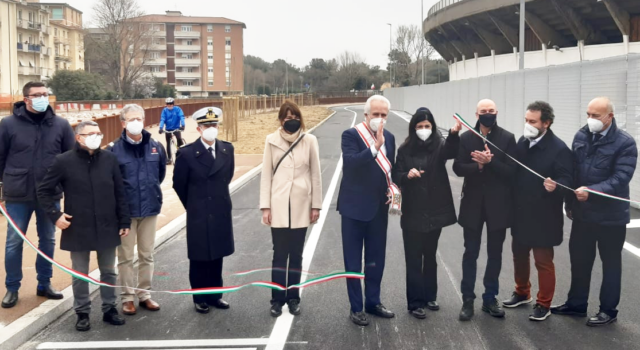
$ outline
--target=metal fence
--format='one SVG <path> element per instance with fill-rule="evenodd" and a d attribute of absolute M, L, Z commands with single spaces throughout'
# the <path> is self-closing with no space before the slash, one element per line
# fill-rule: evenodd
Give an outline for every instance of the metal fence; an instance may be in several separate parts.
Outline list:
<path fill-rule="evenodd" d="M 586 124 L 586 108 L 591 99 L 601 96 L 608 96 L 616 106 L 615 116 L 619 127 L 625 130 L 634 137 L 636 141 L 640 140 L 640 55 L 628 55 L 596 61 L 584 61 L 579 63 L 513 72 L 473 79 L 461 80 L 438 84 L 386 89 L 383 94 L 391 101 L 392 109 L 401 110 L 412 113 L 419 107 L 428 107 L 433 113 L 439 126 L 448 128 L 454 125 L 452 114 L 457 112 L 474 124 L 476 103 L 481 99 L 490 98 L 496 102 L 498 110 L 498 124 L 512 132 L 519 138 L 523 133 L 525 109 L 528 103 L 538 100 L 548 101 L 554 108 L 556 117 L 552 129 L 570 148 L 575 133 Z M 640 199 L 640 174 L 636 174 L 631 184 L 631 198 Z"/>

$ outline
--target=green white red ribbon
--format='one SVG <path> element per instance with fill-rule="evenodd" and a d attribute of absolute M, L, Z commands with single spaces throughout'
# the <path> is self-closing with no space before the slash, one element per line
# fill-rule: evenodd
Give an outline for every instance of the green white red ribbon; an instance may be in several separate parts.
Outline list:
<path fill-rule="evenodd" d="M 217 287 L 194 289 L 173 290 L 163 291 L 150 290 L 147 292 L 183 295 L 218 294 L 236 292 L 247 287 L 259 287 L 283 291 L 289 289 L 302 289 L 317 284 L 326 282 L 337 279 L 344 278 L 364 279 L 364 273 L 348 272 L 342 272 L 340 273 L 333 273 L 290 286 L 288 288 L 276 283 L 264 281 L 257 281 L 235 286 Z M 8 214 L 4 206 L 0 204 L 0 211 L 6 218 L 9 224 L 18 234 L 36 253 L 61 270 L 74 278 L 96 285 L 103 287 L 118 288 L 126 288 L 123 286 L 114 285 L 97 280 L 81 272 L 72 269 L 54 260 L 37 248 L 37 246 L 30 241 Z M 267 269 L 256 269 L 235 274 L 234 275 L 242 276 L 261 271 Z M 134 290 L 143 290 L 136 288 L 131 288 Z"/>
<path fill-rule="evenodd" d="M 470 124 L 465 120 L 456 112 L 453 116 L 454 119 L 458 121 L 469 130 L 476 135 L 480 137 L 487 143 L 491 145 L 516 163 L 530 172 L 543 180 L 546 180 L 546 178 L 525 165 L 498 147 L 493 143 L 486 137 L 479 132 Z M 636 204 L 640 204 L 640 202 L 612 195 L 586 188 L 584 191 L 597 195 L 608 198 L 612 199 Z M 574 193 L 576 190 L 569 187 L 560 183 L 556 182 L 557 185 L 566 189 Z"/>

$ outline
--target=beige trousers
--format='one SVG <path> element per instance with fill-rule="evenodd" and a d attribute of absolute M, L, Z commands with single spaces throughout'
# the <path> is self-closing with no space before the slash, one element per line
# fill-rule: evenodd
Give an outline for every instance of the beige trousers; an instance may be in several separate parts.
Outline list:
<path fill-rule="evenodd" d="M 122 302 L 133 301 L 136 294 L 140 302 L 150 299 L 150 292 L 154 269 L 154 259 L 153 255 L 154 251 L 157 219 L 157 215 L 143 218 L 132 218 L 131 227 L 129 235 L 121 239 L 121 245 L 117 248 L 118 257 L 119 285 L 123 286 L 121 294 Z M 134 255 L 134 248 L 137 244 L 138 254 L 138 262 L 137 285 L 135 270 L 133 265 Z M 141 290 L 134 291 L 133 286 Z"/>

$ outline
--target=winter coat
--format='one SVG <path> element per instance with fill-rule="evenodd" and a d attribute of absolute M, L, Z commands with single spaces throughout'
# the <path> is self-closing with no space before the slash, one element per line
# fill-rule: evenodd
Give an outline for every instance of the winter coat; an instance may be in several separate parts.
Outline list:
<path fill-rule="evenodd" d="M 465 178 L 461 195 L 460 211 L 458 221 L 462 227 L 473 229 L 481 229 L 484 221 L 489 231 L 500 230 L 511 227 L 513 218 L 513 207 L 512 186 L 517 167 L 516 163 L 512 161 L 503 153 L 497 150 L 493 146 L 489 145 L 490 152 L 494 155 L 491 162 L 480 171 L 477 163 L 472 160 L 471 155 L 473 151 L 485 151 L 485 141 L 474 133 L 469 131 L 462 134 L 458 155 L 453 165 L 454 172 L 459 176 Z M 495 124 L 488 136 L 488 140 L 513 157 L 516 157 L 516 142 L 513 134 Z M 475 128 L 479 133 L 480 127 L 478 122 Z"/>
<path fill-rule="evenodd" d="M 579 130 L 573 139 L 574 186 L 579 187 L 586 186 L 593 190 L 628 199 L 630 191 L 629 184 L 634 174 L 637 162 L 637 147 L 634 138 L 624 131 L 618 128 L 614 119 L 607 134 L 597 142 L 593 142 L 593 135 L 586 126 Z M 630 220 L 630 206 L 628 202 L 610 199 L 594 194 L 589 194 L 588 201 L 579 203 L 574 195 L 568 197 L 568 210 L 572 210 L 573 219 L 589 223 L 594 223 L 606 226 L 619 226 L 628 224 Z"/>
<path fill-rule="evenodd" d="M 267 136 L 263 159 L 260 192 L 260 209 L 271 209 L 272 220 L 271 227 L 278 228 L 304 228 L 310 226 L 310 209 L 322 209 L 322 185 L 318 143 L 316 137 L 311 134 L 306 134 L 289 154 L 282 161 L 275 175 L 273 171 L 285 152 L 290 148 L 290 144 L 281 137 L 280 129 Z"/>
<path fill-rule="evenodd" d="M 564 197 L 569 191 L 557 185 L 555 190 L 551 193 L 546 190 L 543 184 L 544 180 L 519 166 L 516 173 L 514 190 L 515 206 L 515 214 L 513 226 L 511 232 L 514 239 L 524 246 L 531 247 L 551 247 L 560 245 L 563 240 L 564 219 L 563 208 Z M 571 188 L 572 184 L 573 166 L 571 152 L 565 143 L 554 134 L 552 130 L 548 130 L 539 142 L 531 148 L 529 139 L 521 137 L 517 145 L 517 159 L 528 167 L 544 177 Z"/>
<path fill-rule="evenodd" d="M 177 155 L 173 176 L 173 187 L 186 210 L 187 220 L 187 237 L 188 259 L 198 261 L 212 261 L 233 254 L 234 250 L 234 241 L 232 219 L 232 204 L 229 189 L 229 185 L 233 177 L 235 164 L 233 144 L 224 141 L 216 140 L 215 152 L 216 156 L 215 160 L 199 138 L 194 142 L 179 149 Z"/>
<path fill-rule="evenodd" d="M 181 108 L 175 105 L 172 110 L 166 107 L 162 110 L 161 114 L 161 118 L 159 126 L 159 130 L 165 129 L 168 131 L 173 131 L 185 126 L 185 116 Z"/>
<path fill-rule="evenodd" d="M 61 186 L 64 194 L 64 213 L 73 216 L 70 220 L 71 224 L 68 228 L 62 231 L 61 242 L 61 249 L 68 251 L 94 251 L 118 247 L 122 243 L 119 234 L 119 229 L 130 228 L 129 206 L 127 200 L 118 161 L 114 153 L 97 150 L 91 155 L 77 143 L 75 149 L 57 156 L 37 190 L 38 198 L 43 208 L 54 224 L 63 214 L 55 205 L 55 198 L 58 186 Z"/>
<path fill-rule="evenodd" d="M 26 105 L 23 101 L 14 104 L 14 114 L 3 119 L 0 123 L 0 174 L 3 185 L 3 191 L 4 199 L 9 202 L 14 201 L 18 202 L 33 201 L 37 199 L 36 190 L 56 156 L 74 148 L 75 142 L 75 134 L 68 121 L 60 117 L 56 116 L 52 108 L 48 106 L 43 120 L 39 123 L 34 122 L 27 114 Z M 61 188 L 56 188 L 54 198 L 59 200 L 61 196 Z"/>
<path fill-rule="evenodd" d="M 158 215 L 161 210 L 163 197 L 162 196 L 161 184 L 165 177 L 166 171 L 166 153 L 162 144 L 151 138 L 151 134 L 143 129 L 142 134 L 142 140 L 140 144 L 134 144 L 129 141 L 125 130 L 119 139 L 109 145 L 106 150 L 113 152 L 118 159 L 128 200 L 131 218 L 140 218 Z"/>
<path fill-rule="evenodd" d="M 417 232 L 427 232 L 442 228 L 456 223 L 457 219 L 447 170 L 445 166 L 447 160 L 455 158 L 458 152 L 460 138 L 458 134 L 449 134 L 446 141 L 438 131 L 431 135 L 427 145 L 422 144 L 420 148 L 408 146 L 401 146 L 398 151 L 396 163 L 393 169 L 393 180 L 400 187 L 402 195 L 402 207 L 401 226 L 403 230 Z M 408 179 L 409 170 L 414 169 L 425 171 L 419 178 Z"/>

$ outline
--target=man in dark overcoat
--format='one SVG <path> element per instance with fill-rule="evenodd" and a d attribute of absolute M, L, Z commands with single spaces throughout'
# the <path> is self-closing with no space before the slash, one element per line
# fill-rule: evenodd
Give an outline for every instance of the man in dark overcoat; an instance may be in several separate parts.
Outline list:
<path fill-rule="evenodd" d="M 234 149 L 231 143 L 217 139 L 219 122 L 222 112 L 219 108 L 211 107 L 196 111 L 193 116 L 198 125 L 197 129 L 202 137 L 192 143 L 183 147 L 178 151 L 173 176 L 173 187 L 186 210 L 187 218 L 187 242 L 190 265 L 189 277 L 192 288 L 222 287 L 223 258 L 234 253 L 234 241 L 232 223 L 232 207 L 229 186 L 234 174 Z M 229 309 L 229 304 L 222 299 L 222 294 L 193 295 L 196 312 L 208 314 L 210 306 L 220 309 Z"/>
<path fill-rule="evenodd" d="M 554 295 L 556 282 L 554 260 L 554 247 L 562 244 L 564 221 L 563 207 L 564 197 L 568 192 L 560 184 L 568 187 L 572 186 L 573 168 L 572 154 L 566 144 L 556 136 L 550 128 L 555 118 L 553 109 L 547 102 L 537 101 L 529 105 L 526 112 L 524 134 L 519 140 L 517 146 L 517 159 L 531 169 L 544 177 L 544 180 L 523 167 L 518 167 L 515 179 L 514 195 L 515 201 L 514 221 L 512 229 L 512 249 L 514 265 L 515 290 L 509 300 L 502 301 L 505 307 L 512 308 L 531 303 L 530 262 L 530 252 L 532 250 L 538 274 L 538 284 L 539 290 L 536 301 L 529 319 L 533 321 L 542 321 L 549 317 L 551 304 Z"/>

